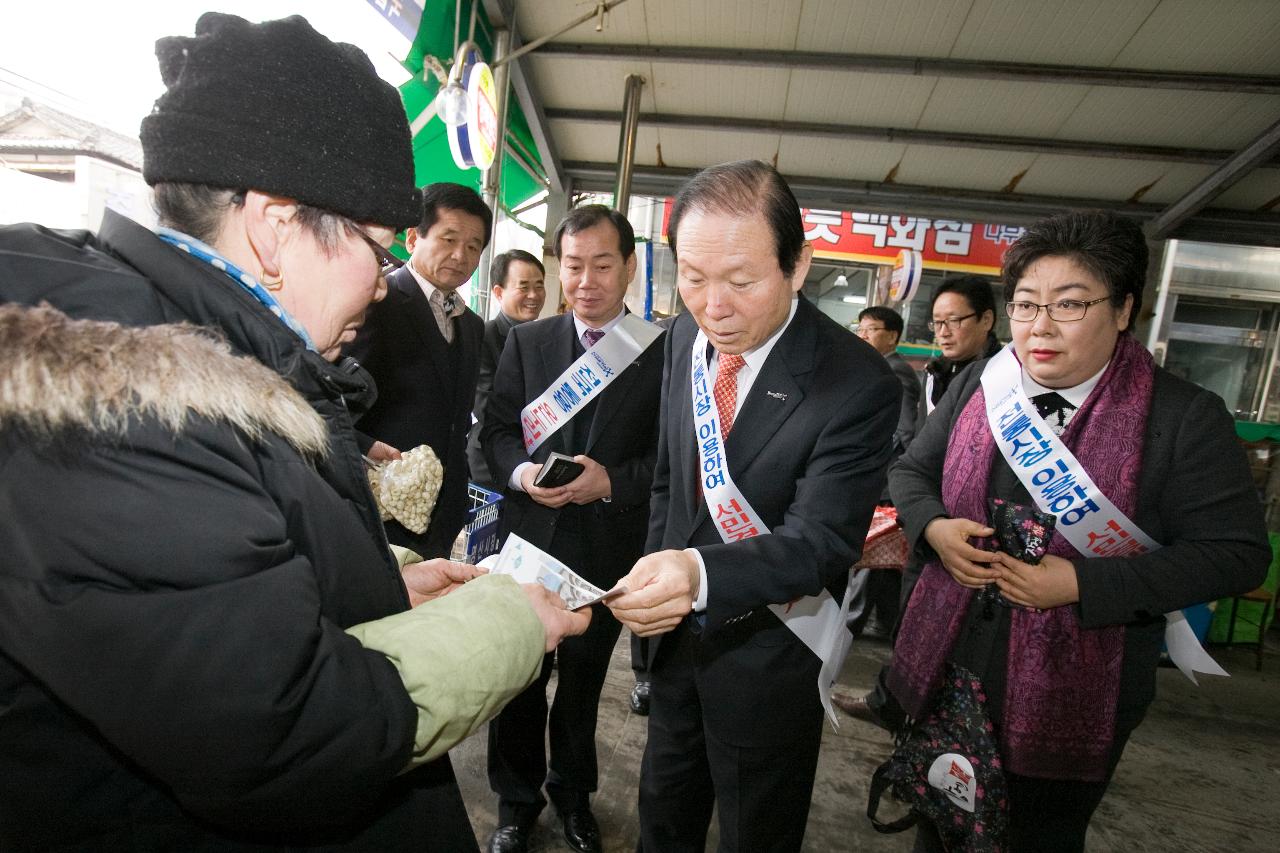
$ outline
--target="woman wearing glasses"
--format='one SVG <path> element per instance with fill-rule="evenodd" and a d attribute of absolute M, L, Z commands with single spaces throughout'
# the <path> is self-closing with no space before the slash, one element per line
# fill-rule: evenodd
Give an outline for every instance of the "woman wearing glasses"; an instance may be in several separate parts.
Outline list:
<path fill-rule="evenodd" d="M 931 319 L 928 326 L 942 352 L 940 357 L 930 360 L 925 367 L 923 378 L 924 391 L 920 421 L 936 407 L 954 377 L 968 365 L 981 358 L 989 357 L 999 350 L 1000 344 L 993 333 L 996 309 L 992 286 L 986 279 L 976 276 L 962 276 L 947 280 L 935 291 L 931 304 Z"/>
<path fill-rule="evenodd" d="M 259 24 L 208 12 L 190 37 L 163 38 L 156 46 L 166 90 L 141 126 L 145 179 L 154 186 L 161 228 L 154 230 L 109 211 L 98 235 L 17 225 L 0 229 L 0 709 L 0 850 L 476 850 L 474 837 L 445 753 L 530 683 L 559 637 L 588 624 L 539 586 L 520 588 L 507 577 L 476 577 L 475 569 L 438 560 L 399 568 L 387 547 L 350 421 L 374 394 L 367 373 L 337 355 L 385 289 L 386 245 L 421 216 L 408 124 L 399 95 L 354 46 L 330 42 L 299 17 Z"/>
<path fill-rule="evenodd" d="M 963 372 L 890 476 L 891 492 L 909 537 L 925 565 L 903 620 L 888 681 L 894 696 L 914 718 L 927 713 L 946 662 L 962 666 L 982 679 L 1008 782 L 1012 851 L 1081 851 L 1092 813 L 1101 799 L 1128 738 L 1153 698 L 1166 612 L 1256 587 L 1270 558 L 1261 509 L 1230 417 L 1219 397 L 1160 369 L 1130 331 L 1141 301 L 1149 253 L 1139 226 L 1109 213 L 1073 213 L 1039 222 L 1008 250 L 1002 274 L 1013 338 L 1011 347 Z M 992 541 L 991 498 L 1056 515 L 1056 529 L 1038 566 L 1016 559 Z M 943 850 L 934 828 L 925 825 L 917 836 L 916 850 Z"/>

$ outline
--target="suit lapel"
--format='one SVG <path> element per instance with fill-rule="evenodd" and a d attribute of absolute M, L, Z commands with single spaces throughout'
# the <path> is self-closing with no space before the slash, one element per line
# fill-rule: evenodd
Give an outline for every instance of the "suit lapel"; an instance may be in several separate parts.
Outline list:
<path fill-rule="evenodd" d="M 680 438 L 677 443 L 682 455 L 680 462 L 682 470 L 690 472 L 691 476 L 680 477 L 680 484 L 683 491 L 684 505 L 691 509 L 694 520 L 689 530 L 690 534 L 696 529 L 701 514 L 706 512 L 705 503 L 697 486 L 700 476 L 700 471 L 692 411 L 690 371 L 693 341 L 697 331 L 696 323 L 689 323 L 690 332 L 687 340 L 679 345 L 673 346 L 671 372 L 680 379 L 673 383 L 679 390 L 675 401 L 667 400 L 677 414 L 675 418 Z"/>
<path fill-rule="evenodd" d="M 427 297 L 407 267 L 391 273 L 387 278 L 388 284 L 396 288 L 402 295 L 410 324 L 425 346 L 442 387 L 450 387 L 450 378 L 447 374 L 447 344 L 440 332 Z"/>
<path fill-rule="evenodd" d="M 584 454 L 589 456 L 593 446 L 615 414 L 617 412 L 639 373 L 636 362 L 632 362 L 616 377 L 599 397 L 593 418 L 590 426 Z"/>
<path fill-rule="evenodd" d="M 483 339 L 483 323 L 468 322 L 470 309 L 455 319 L 454 325 L 455 331 L 455 339 L 454 343 L 458 348 L 458 376 L 469 378 L 469 385 L 474 389 L 474 382 L 478 369 L 478 359 Z"/>
<path fill-rule="evenodd" d="M 637 365 L 643 357 L 643 352 L 618 375 L 600 397 L 590 428 L 584 454 L 589 456 L 592 447 L 621 406 L 621 401 L 625 400 L 630 387 L 634 384 L 639 373 Z M 649 346 L 660 346 L 660 338 Z M 630 314 L 630 310 L 623 309 L 625 314 Z"/>

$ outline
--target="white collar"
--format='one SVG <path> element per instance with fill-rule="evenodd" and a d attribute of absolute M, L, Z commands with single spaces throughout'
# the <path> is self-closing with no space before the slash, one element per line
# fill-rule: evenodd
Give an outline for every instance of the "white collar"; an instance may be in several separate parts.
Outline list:
<path fill-rule="evenodd" d="M 618 314 L 612 319 L 598 327 L 590 326 L 585 323 L 574 313 L 573 318 L 578 339 L 581 340 L 585 332 L 589 329 L 596 329 L 601 332 L 607 333 L 620 323 L 626 313 L 625 304 L 620 306 Z"/>
<path fill-rule="evenodd" d="M 434 285 L 421 274 L 411 263 L 405 263 L 405 266 L 418 284 L 420 288 L 429 301 L 433 293 L 437 291 L 441 292 L 447 297 L 450 292 L 456 292 L 457 289 L 450 291 L 446 291 Z"/>
<path fill-rule="evenodd" d="M 1029 399 L 1044 393 L 1056 392 L 1072 405 L 1078 408 L 1084 403 L 1097 384 L 1109 364 L 1109 359 L 1106 365 L 1090 378 L 1079 384 L 1070 388 L 1062 389 L 1052 389 L 1041 385 L 1031 378 L 1024 367 L 1022 371 L 1023 387 Z"/>

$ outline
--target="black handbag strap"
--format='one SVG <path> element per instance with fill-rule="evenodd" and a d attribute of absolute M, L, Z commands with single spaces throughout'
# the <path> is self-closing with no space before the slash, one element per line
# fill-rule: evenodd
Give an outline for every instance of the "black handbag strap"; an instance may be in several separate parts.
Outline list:
<path fill-rule="evenodd" d="M 916 825 L 921 817 L 913 811 L 909 811 L 906 815 L 892 822 L 884 823 L 876 817 L 882 795 L 889 787 L 891 783 L 886 774 L 887 763 L 877 768 L 871 779 L 867 809 L 867 817 L 878 832 L 885 834 L 890 834 L 904 831 Z"/>

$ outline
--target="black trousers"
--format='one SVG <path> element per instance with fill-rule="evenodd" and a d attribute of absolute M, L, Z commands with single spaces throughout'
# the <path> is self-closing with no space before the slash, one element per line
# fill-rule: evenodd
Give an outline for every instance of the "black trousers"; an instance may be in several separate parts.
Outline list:
<path fill-rule="evenodd" d="M 823 715 L 816 697 L 816 670 L 813 702 L 797 701 L 797 712 L 790 722 L 787 737 L 757 745 L 743 746 L 733 732 L 721 732 L 703 713 L 703 703 L 717 701 L 713 690 L 705 690 L 698 672 L 700 658 L 717 653 L 706 648 L 687 620 L 663 639 L 651 673 L 651 692 L 648 739 L 641 769 L 639 812 L 642 838 L 637 850 L 653 853 L 704 853 L 713 807 L 718 810 L 719 850 L 725 853 L 740 851 L 771 851 L 785 853 L 801 850 L 817 765 Z"/>
<path fill-rule="evenodd" d="M 648 640 L 633 634 L 630 639 L 631 659 L 631 667 L 637 681 L 643 681 L 648 679 L 648 667 L 647 663 L 648 651 Z"/>
<path fill-rule="evenodd" d="M 491 789 L 499 795 L 499 825 L 531 825 L 548 802 L 541 791 L 545 781 L 547 794 L 560 810 L 588 805 L 589 795 L 598 788 L 598 770 L 595 737 L 599 697 L 621 626 L 604 604 L 593 607 L 591 624 L 583 635 L 566 638 L 555 652 L 546 655 L 541 672 L 535 682 L 502 710 L 489 726 L 488 772 Z M 548 708 L 547 690 L 554 660 L 559 676 L 554 698 Z M 545 744 L 549 741 L 550 761 Z"/>

